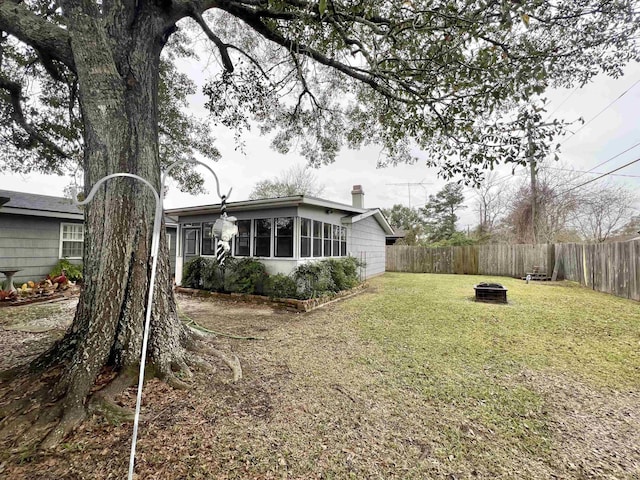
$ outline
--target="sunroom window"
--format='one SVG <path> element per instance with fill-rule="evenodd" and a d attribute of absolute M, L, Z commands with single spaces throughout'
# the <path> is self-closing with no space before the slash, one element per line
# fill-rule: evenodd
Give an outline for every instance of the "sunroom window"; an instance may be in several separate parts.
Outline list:
<path fill-rule="evenodd" d="M 275 257 L 293 257 L 293 235 L 294 231 L 293 226 L 294 222 L 292 217 L 275 218 Z"/>
<path fill-rule="evenodd" d="M 332 225 L 325 223 L 323 226 L 323 244 L 324 248 L 323 255 L 326 257 L 331 255 L 331 245 Z"/>
<path fill-rule="evenodd" d="M 272 225 L 272 219 L 255 219 L 254 256 L 259 257 L 267 257 L 271 256 L 271 247 Z"/>
<path fill-rule="evenodd" d="M 235 256 L 250 256 L 250 244 L 251 224 L 251 220 L 237 220 L 238 234 L 235 239 Z"/>
<path fill-rule="evenodd" d="M 313 221 L 313 257 L 322 257 L 322 221 Z"/>
<path fill-rule="evenodd" d="M 333 246 L 332 255 L 335 256 L 340 256 L 340 240 L 341 232 L 340 234 L 341 227 L 334 224 L 333 229 Z"/>
<path fill-rule="evenodd" d="M 213 234 L 213 222 L 209 222 L 207 223 L 203 223 L 202 240 L 202 245 L 201 254 L 211 256 L 215 255 L 216 244 L 216 240 Z"/>
<path fill-rule="evenodd" d="M 300 220 L 300 231 L 301 235 L 300 244 L 300 256 L 304 258 L 311 256 L 311 244 L 312 226 L 312 222 L 310 219 L 302 218 Z"/>

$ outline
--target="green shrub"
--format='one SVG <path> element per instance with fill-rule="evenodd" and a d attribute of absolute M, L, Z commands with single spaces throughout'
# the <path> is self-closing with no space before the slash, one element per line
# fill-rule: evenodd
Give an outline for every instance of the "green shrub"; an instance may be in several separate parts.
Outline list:
<path fill-rule="evenodd" d="M 53 268 L 49 274 L 52 279 L 61 275 L 63 269 L 66 273 L 66 277 L 71 281 L 75 282 L 79 280 L 82 280 L 83 276 L 82 272 L 83 268 L 82 264 L 78 265 L 72 263 L 66 259 L 61 259 Z"/>
<path fill-rule="evenodd" d="M 298 293 L 301 298 L 311 298 L 333 293 L 353 288 L 359 284 L 358 268 L 364 265 L 353 257 L 344 257 L 346 258 L 326 259 L 301 265 L 294 271 L 292 275 L 298 287 Z"/>
<path fill-rule="evenodd" d="M 244 258 L 239 260 L 235 259 L 227 263 L 225 267 L 225 289 L 231 292 L 257 294 L 263 294 L 264 284 L 267 277 L 266 267 L 260 262 L 251 258 Z"/>
<path fill-rule="evenodd" d="M 347 258 L 335 259 L 330 259 L 326 260 L 330 270 L 334 288 L 333 291 L 336 292 L 353 288 L 359 283 L 358 270 L 359 262 L 353 257 L 345 257 Z"/>
<path fill-rule="evenodd" d="M 335 287 L 333 281 L 330 268 L 326 259 L 321 261 L 311 262 L 300 265 L 294 271 L 292 275 L 297 285 L 301 297 L 306 299 L 320 296 L 334 291 Z"/>
<path fill-rule="evenodd" d="M 267 278 L 264 284 L 264 293 L 271 298 L 297 298 L 297 286 L 295 280 L 288 276 L 283 274 L 277 274 L 267 277 Z"/>
<path fill-rule="evenodd" d="M 211 260 L 203 257 L 197 257 L 185 263 L 183 270 L 182 285 L 186 287 L 199 289 L 204 287 L 204 278 L 206 270 L 210 267 Z"/>
<path fill-rule="evenodd" d="M 427 244 L 426 246 L 431 247 L 459 246 L 464 246 L 473 245 L 477 243 L 477 241 L 469 237 L 463 232 L 454 232 L 448 239 L 444 239 L 439 241 Z"/>
<path fill-rule="evenodd" d="M 202 270 L 201 277 L 202 275 L 202 288 L 206 290 L 218 292 L 224 291 L 224 281 L 223 272 L 216 260 L 210 259 L 206 259 L 208 260 Z"/>

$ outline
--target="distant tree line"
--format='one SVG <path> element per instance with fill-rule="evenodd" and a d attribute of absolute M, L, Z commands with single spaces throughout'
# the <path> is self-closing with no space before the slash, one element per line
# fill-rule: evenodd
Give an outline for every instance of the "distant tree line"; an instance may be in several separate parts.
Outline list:
<path fill-rule="evenodd" d="M 470 192 L 477 222 L 473 229 L 461 230 L 458 224 L 460 211 L 465 208 L 464 186 L 456 183 L 448 183 L 436 195 L 430 195 L 424 207 L 409 207 L 399 204 L 382 211 L 392 226 L 404 232 L 404 237 L 399 244 L 432 246 L 463 245 L 482 243 L 515 243 L 602 242 L 627 239 L 640 235 L 640 213 L 638 208 L 639 196 L 629 187 L 608 181 L 601 181 L 582 186 L 586 179 L 578 172 L 568 169 L 559 175 L 558 167 L 543 166 L 536 172 L 535 209 L 530 178 L 523 177 L 515 184 L 512 177 L 500 178 L 495 174 L 489 174 L 478 187 Z"/>

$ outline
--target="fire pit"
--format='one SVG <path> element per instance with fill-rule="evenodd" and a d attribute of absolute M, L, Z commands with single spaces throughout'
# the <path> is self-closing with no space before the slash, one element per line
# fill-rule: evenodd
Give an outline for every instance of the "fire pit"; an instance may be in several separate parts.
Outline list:
<path fill-rule="evenodd" d="M 484 282 L 475 286 L 475 300 L 479 302 L 496 303 L 507 303 L 507 288 L 497 283 L 484 283 Z"/>

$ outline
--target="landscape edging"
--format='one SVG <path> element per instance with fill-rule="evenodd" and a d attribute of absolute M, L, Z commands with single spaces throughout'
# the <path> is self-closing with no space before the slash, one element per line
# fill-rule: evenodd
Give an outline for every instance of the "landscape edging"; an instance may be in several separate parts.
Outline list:
<path fill-rule="evenodd" d="M 175 292 L 199 297 L 207 297 L 225 300 L 244 301 L 248 303 L 259 304 L 268 304 L 276 307 L 289 309 L 300 312 L 307 312 L 334 302 L 348 298 L 358 294 L 365 290 L 368 286 L 365 282 L 351 289 L 338 292 L 332 295 L 328 295 L 304 300 L 285 298 L 282 299 L 259 295 L 239 293 L 223 293 L 178 286 L 173 287 Z"/>

